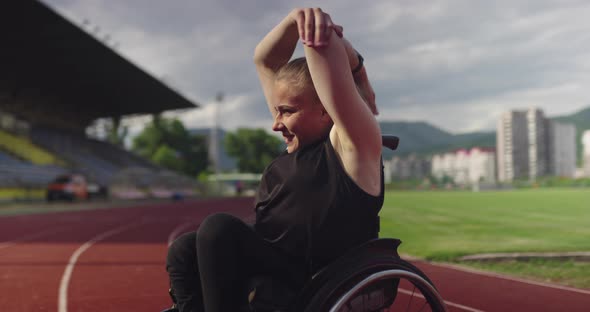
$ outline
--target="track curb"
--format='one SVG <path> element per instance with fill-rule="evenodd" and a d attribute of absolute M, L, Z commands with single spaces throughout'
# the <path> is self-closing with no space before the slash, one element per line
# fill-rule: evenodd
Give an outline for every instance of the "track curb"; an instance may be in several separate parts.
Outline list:
<path fill-rule="evenodd" d="M 584 251 L 586 252 L 536 252 L 514 253 L 491 253 L 470 255 L 461 257 L 456 260 L 461 261 L 480 261 L 484 262 L 513 260 L 522 261 L 526 261 L 536 259 L 563 260 L 590 261 L 590 252 Z"/>

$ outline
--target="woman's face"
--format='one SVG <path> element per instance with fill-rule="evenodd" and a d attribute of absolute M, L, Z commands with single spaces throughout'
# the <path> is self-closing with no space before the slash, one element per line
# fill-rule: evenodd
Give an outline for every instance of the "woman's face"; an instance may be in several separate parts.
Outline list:
<path fill-rule="evenodd" d="M 325 137 L 329 132 L 332 125 L 332 121 L 319 102 L 313 100 L 314 97 L 308 92 L 296 93 L 291 90 L 287 82 L 279 81 L 275 82 L 274 97 L 275 118 L 272 127 L 273 131 L 281 132 L 287 147 L 288 153 L 292 153 L 302 147 L 315 142 Z"/>

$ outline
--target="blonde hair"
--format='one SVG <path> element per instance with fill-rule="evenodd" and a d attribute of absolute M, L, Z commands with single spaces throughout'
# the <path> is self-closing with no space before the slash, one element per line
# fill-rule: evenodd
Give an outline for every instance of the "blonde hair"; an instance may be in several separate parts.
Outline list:
<path fill-rule="evenodd" d="M 301 58 L 296 58 L 290 61 L 279 69 L 276 76 L 276 81 L 280 81 L 288 83 L 290 90 L 295 94 L 307 93 L 311 95 L 314 102 L 320 102 L 311 77 L 305 57 L 299 57 Z"/>
<path fill-rule="evenodd" d="M 289 86 L 294 94 L 299 94 L 309 92 L 309 93 L 314 101 L 320 103 L 320 100 L 315 89 L 309 69 L 305 57 L 299 57 L 290 61 L 278 70 L 276 76 L 276 81 L 282 81 L 290 84 Z M 358 92 L 366 104 L 368 101 L 365 92 L 354 82 Z"/>

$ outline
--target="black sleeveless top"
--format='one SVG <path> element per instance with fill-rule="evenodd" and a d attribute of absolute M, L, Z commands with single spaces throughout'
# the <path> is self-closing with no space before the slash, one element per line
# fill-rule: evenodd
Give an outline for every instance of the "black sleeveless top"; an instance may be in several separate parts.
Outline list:
<path fill-rule="evenodd" d="M 305 262 L 312 274 L 344 253 L 349 249 L 377 236 L 379 226 L 377 216 L 383 204 L 383 168 L 381 172 L 381 192 L 379 196 L 372 196 L 358 187 L 345 171 L 338 158 L 329 137 L 316 143 L 304 147 L 290 154 L 285 152 L 274 160 L 264 171 L 256 199 L 256 218 L 255 229 L 263 238 L 290 255 Z"/>

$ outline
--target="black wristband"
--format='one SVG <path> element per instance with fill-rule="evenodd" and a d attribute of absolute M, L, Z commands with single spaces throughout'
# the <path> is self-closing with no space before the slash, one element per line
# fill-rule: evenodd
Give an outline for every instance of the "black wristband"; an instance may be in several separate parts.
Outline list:
<path fill-rule="evenodd" d="M 362 69 L 364 61 L 364 59 L 361 55 L 360 53 L 356 52 L 358 58 L 358 62 L 359 62 L 357 66 L 353 69 L 352 68 L 352 73 L 353 75 L 360 71 Z"/>

